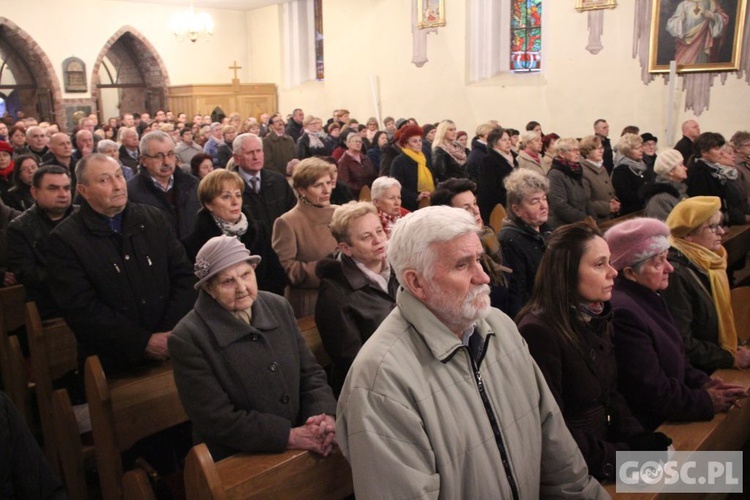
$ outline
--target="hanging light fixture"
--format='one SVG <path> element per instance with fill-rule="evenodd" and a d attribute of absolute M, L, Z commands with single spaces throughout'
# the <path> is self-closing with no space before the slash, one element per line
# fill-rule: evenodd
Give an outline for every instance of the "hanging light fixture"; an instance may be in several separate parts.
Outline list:
<path fill-rule="evenodd" d="M 200 38 L 209 38 L 213 35 L 214 23 L 211 17 L 205 12 L 196 13 L 191 1 L 190 8 L 186 11 L 176 13 L 172 18 L 171 23 L 172 30 L 179 41 L 189 40 L 194 43 Z"/>

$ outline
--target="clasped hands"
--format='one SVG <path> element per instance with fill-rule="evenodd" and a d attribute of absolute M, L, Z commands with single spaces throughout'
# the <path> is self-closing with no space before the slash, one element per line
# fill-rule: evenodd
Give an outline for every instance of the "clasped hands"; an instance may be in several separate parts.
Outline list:
<path fill-rule="evenodd" d="M 722 379 L 718 377 L 713 377 L 701 387 L 708 392 L 710 396 L 716 413 L 730 410 L 732 406 L 741 407 L 740 400 L 746 397 L 747 393 L 743 387 L 737 385 L 724 383 Z"/>
<path fill-rule="evenodd" d="M 287 449 L 299 449 L 311 451 L 327 457 L 337 444 L 335 437 L 335 420 L 331 415 L 323 414 L 319 414 L 308 418 L 305 425 L 291 429 Z"/>

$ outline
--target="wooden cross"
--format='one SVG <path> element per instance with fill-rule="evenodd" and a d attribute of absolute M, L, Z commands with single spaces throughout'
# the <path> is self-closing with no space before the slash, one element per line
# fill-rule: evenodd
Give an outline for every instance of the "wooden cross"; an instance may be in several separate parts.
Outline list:
<path fill-rule="evenodd" d="M 237 80 L 237 71 L 238 69 L 242 69 L 242 67 L 238 66 L 237 67 L 236 59 L 233 64 L 235 65 L 229 67 L 228 69 L 230 69 L 234 70 L 234 79 Z"/>

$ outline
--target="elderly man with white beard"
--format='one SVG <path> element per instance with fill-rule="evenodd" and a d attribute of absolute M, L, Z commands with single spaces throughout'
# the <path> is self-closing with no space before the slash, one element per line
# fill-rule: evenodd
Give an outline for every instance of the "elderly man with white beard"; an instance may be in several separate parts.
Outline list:
<path fill-rule="evenodd" d="M 583 459 L 542 376 L 511 318 L 490 307 L 488 279 L 481 266 L 482 246 L 474 218 L 462 209 L 440 206 L 421 209 L 403 218 L 395 227 L 386 255 L 401 285 L 393 311 L 360 350 L 347 376 L 338 404 L 336 433 L 339 444 L 352 467 L 356 498 L 534 498 L 545 497 L 586 498 L 609 498 L 600 485 L 589 474 Z"/>

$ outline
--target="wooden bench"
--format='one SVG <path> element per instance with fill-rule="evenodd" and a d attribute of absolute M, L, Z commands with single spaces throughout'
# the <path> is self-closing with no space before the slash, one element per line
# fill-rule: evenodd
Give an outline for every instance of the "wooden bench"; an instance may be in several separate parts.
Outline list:
<path fill-rule="evenodd" d="M 725 233 L 722 237 L 722 244 L 727 252 L 728 268 L 732 268 L 736 264 L 745 262 L 747 255 L 750 250 L 750 225 L 737 225 L 727 228 Z"/>
<path fill-rule="evenodd" d="M 644 216 L 644 210 L 641 210 L 616 218 L 608 220 L 598 225 L 599 229 L 603 233 L 615 225 L 628 220 Z"/>
<path fill-rule="evenodd" d="M 339 450 L 324 458 L 306 451 L 291 450 L 278 454 L 254 454 L 240 453 L 215 463 L 204 443 L 193 447 L 186 460 L 185 479 L 186 492 L 188 500 L 230 499 L 304 499 L 339 500 L 353 494 L 353 488 L 351 468 Z"/>
<path fill-rule="evenodd" d="M 732 408 L 729 412 L 716 414 L 711 421 L 691 422 L 667 422 L 660 426 L 657 430 L 664 433 L 673 440 L 673 446 L 676 451 L 739 451 L 750 438 L 750 400 L 745 400 L 740 408 Z M 744 371 L 732 369 L 724 369 L 716 371 L 713 375 L 722 378 L 725 382 L 742 386 L 747 390 L 750 388 L 750 371 Z M 613 498 L 630 500 L 655 499 L 667 498 L 666 494 L 661 493 L 641 494 L 616 494 L 616 484 L 608 484 L 604 486 Z M 695 498 L 706 498 L 705 495 L 696 495 Z M 680 495 L 680 498 L 692 498 L 687 495 Z"/>
<path fill-rule="evenodd" d="M 68 373 L 77 369 L 77 342 L 72 331 L 62 319 L 52 320 L 42 323 L 35 302 L 27 302 L 25 308 L 26 328 L 29 340 L 29 345 L 35 381 L 35 388 L 44 442 L 45 455 L 52 466 L 58 471 L 58 454 L 54 432 L 54 419 L 52 409 L 53 386 L 55 381 Z"/>
<path fill-rule="evenodd" d="M 85 477 L 85 464 L 94 460 L 94 448 L 90 445 L 84 447 L 74 412 L 67 390 L 63 389 L 53 391 L 52 400 L 53 428 L 60 467 L 62 479 L 67 491 L 69 498 L 85 500 L 89 497 Z"/>
<path fill-rule="evenodd" d="M 315 323 L 315 317 L 312 315 L 297 319 L 298 326 L 308 346 L 318 362 L 324 369 L 328 369 L 331 364 L 331 360 L 324 348 L 319 332 Z"/>
<path fill-rule="evenodd" d="M 107 499 L 122 499 L 123 466 L 120 453 L 130 448 L 141 439 L 189 420 L 178 396 L 170 362 L 141 368 L 121 377 L 108 381 L 97 356 L 87 358 L 85 366 L 85 384 L 90 413 L 97 468 L 99 475 L 103 497 Z"/>
<path fill-rule="evenodd" d="M 503 222 L 507 215 L 505 207 L 501 204 L 497 204 L 491 212 L 489 218 L 489 226 L 498 234 L 503 225 Z"/>
<path fill-rule="evenodd" d="M 10 343 L 11 334 L 25 325 L 24 306 L 27 293 L 22 285 L 17 285 L 0 289 L 0 374 L 6 391 L 28 426 L 33 429 L 33 422 L 28 391 L 28 371 L 21 354 L 20 360 L 12 358 L 22 351 L 13 352 Z"/>

